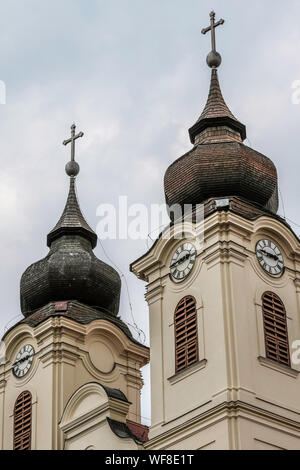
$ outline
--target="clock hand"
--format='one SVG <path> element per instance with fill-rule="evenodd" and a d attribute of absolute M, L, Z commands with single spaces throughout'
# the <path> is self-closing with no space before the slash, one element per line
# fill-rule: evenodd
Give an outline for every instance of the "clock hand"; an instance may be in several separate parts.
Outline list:
<path fill-rule="evenodd" d="M 14 363 L 14 366 L 16 366 L 23 363 L 24 362 L 31 356 L 28 355 L 23 358 L 19 360 Z"/>
<path fill-rule="evenodd" d="M 190 257 L 190 254 L 185 255 L 182 259 L 178 260 L 171 265 L 170 268 L 172 268 L 185 261 Z"/>
<path fill-rule="evenodd" d="M 264 255 L 273 259 L 276 261 L 279 259 L 278 256 L 271 253 L 269 253 L 264 250 L 259 250 L 259 252 L 260 252 Z"/>

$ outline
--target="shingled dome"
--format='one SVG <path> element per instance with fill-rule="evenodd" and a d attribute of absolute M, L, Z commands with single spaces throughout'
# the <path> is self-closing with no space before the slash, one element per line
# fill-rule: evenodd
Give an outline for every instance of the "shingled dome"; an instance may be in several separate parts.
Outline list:
<path fill-rule="evenodd" d="M 194 145 L 193 149 L 174 162 L 166 172 L 164 182 L 166 201 L 169 206 L 178 205 L 182 207 L 187 204 L 200 204 L 211 198 L 236 196 L 269 212 L 277 213 L 278 207 L 278 192 L 276 167 L 269 158 L 243 144 L 246 134 L 246 127 L 236 119 L 227 106 L 223 98 L 220 88 L 216 68 L 212 70 L 210 89 L 208 99 L 203 112 L 197 122 L 189 131 L 191 140 Z"/>
<path fill-rule="evenodd" d="M 66 205 L 59 222 L 49 234 L 47 239 L 50 250 L 46 257 L 30 266 L 22 276 L 20 293 L 21 301 L 21 308 L 24 316 L 27 316 L 51 302 L 75 300 L 84 304 L 106 312 L 112 315 L 118 314 L 121 284 L 120 277 L 114 269 L 97 258 L 93 252 L 93 248 L 97 245 L 97 236 L 84 219 L 77 200 L 75 188 L 75 178 L 71 176 L 69 193 Z"/>

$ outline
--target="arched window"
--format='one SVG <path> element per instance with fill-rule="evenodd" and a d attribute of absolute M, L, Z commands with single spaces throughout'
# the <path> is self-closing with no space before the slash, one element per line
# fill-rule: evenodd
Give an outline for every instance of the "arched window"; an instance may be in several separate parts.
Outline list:
<path fill-rule="evenodd" d="M 15 404 L 14 413 L 14 450 L 31 450 L 31 438 L 32 416 L 32 396 L 30 392 L 26 391 L 19 395 Z"/>
<path fill-rule="evenodd" d="M 284 305 L 280 298 L 272 292 L 265 292 L 262 297 L 263 318 L 264 324 L 265 341 L 266 349 L 266 357 L 282 364 L 290 366 L 290 359 L 288 337 L 286 312 Z"/>
<path fill-rule="evenodd" d="M 197 322 L 197 316 L 196 303 L 194 298 L 190 296 L 187 296 L 180 301 L 176 308 L 174 321 L 175 327 L 175 343 L 176 365 L 176 372 L 178 372 L 198 361 L 198 345 Z"/>

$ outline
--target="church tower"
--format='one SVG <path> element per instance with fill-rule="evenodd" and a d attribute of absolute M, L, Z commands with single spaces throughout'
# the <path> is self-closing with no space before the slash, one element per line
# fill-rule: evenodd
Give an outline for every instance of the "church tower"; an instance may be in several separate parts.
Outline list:
<path fill-rule="evenodd" d="M 278 214 L 278 185 L 276 168 L 270 159 L 244 144 L 247 129 L 230 111 L 223 98 L 219 83 L 217 69 L 222 62 L 215 46 L 215 28 L 225 20 L 215 21 L 215 13 L 211 12 L 211 26 L 202 31 L 212 33 L 212 50 L 206 59 L 212 73 L 207 103 L 200 117 L 189 131 L 193 148 L 173 163 L 166 171 L 164 182 L 165 194 L 172 221 L 147 253 L 131 265 L 132 273 L 147 283 L 146 299 L 149 306 L 150 326 L 152 423 L 146 449 L 300 449 L 300 372 L 299 361 L 300 317 L 300 241 L 286 222 Z"/>
<path fill-rule="evenodd" d="M 56 226 L 49 234 L 47 240 L 49 251 L 47 257 L 30 266 L 22 276 L 20 292 L 22 312 L 25 318 L 7 332 L 3 339 L 6 350 L 6 359 L 0 366 L 0 449 L 60 450 L 109 449 L 139 449 L 147 431 L 140 423 L 140 391 L 143 384 L 140 368 L 148 362 L 149 354 L 148 348 L 136 341 L 127 327 L 118 315 L 121 284 L 119 273 L 96 257 L 93 251 L 97 243 L 97 236 L 84 219 L 78 203 L 75 187 L 75 179 L 79 172 L 79 166 L 75 160 L 75 141 L 84 133 L 75 134 L 75 125 L 73 125 L 71 138 L 63 143 L 72 145 L 71 161 L 65 167 L 70 180 L 69 193 L 64 211 Z"/>

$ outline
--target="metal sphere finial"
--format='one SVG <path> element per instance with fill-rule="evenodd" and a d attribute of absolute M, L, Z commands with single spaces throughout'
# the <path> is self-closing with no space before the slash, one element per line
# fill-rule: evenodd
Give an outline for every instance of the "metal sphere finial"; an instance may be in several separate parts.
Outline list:
<path fill-rule="evenodd" d="M 79 164 L 75 161 L 70 161 L 66 164 L 65 168 L 66 174 L 70 177 L 75 177 L 79 174 L 80 170 L 80 168 Z"/>
<path fill-rule="evenodd" d="M 222 59 L 221 55 L 216 51 L 211 51 L 207 56 L 207 57 L 206 61 L 208 66 L 211 68 L 217 68 L 221 65 Z"/>

